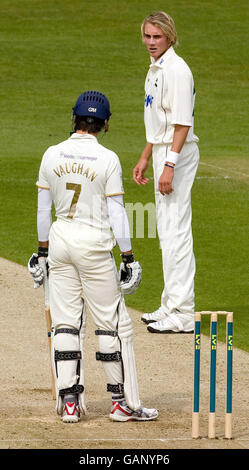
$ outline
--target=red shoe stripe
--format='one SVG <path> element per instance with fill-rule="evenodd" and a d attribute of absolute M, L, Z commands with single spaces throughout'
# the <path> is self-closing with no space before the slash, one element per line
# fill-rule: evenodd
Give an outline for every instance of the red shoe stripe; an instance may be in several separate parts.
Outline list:
<path fill-rule="evenodd" d="M 75 414 L 76 408 L 76 407 L 75 403 L 73 403 L 67 402 L 65 406 L 66 413 L 69 415 Z"/>
<path fill-rule="evenodd" d="M 119 410 L 127 416 L 131 416 L 131 413 L 130 413 L 124 409 L 118 404 L 120 403 L 114 402 L 113 405 L 115 404 L 115 405 L 111 413 L 112 414 L 114 414 L 116 410 Z"/>

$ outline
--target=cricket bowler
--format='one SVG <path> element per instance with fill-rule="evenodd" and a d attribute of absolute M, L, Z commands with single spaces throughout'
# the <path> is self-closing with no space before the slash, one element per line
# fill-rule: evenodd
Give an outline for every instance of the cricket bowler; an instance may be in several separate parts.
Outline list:
<path fill-rule="evenodd" d="M 199 161 L 198 138 L 194 132 L 194 115 L 195 93 L 194 81 L 190 68 L 182 58 L 176 54 L 174 47 L 177 43 L 177 34 L 173 19 L 166 12 L 160 11 L 147 16 L 141 26 L 142 39 L 149 53 L 151 62 L 145 81 L 144 119 L 146 134 L 146 144 L 139 160 L 133 171 L 133 179 L 139 185 L 147 185 L 148 179 L 145 175 L 152 155 L 154 178 L 154 185 L 156 208 L 157 228 L 162 256 L 164 287 L 158 309 L 151 313 L 144 313 L 141 320 L 146 323 L 148 331 L 152 333 L 194 333 L 194 312 L 195 308 L 194 297 L 195 258 L 193 250 L 191 192 Z"/>

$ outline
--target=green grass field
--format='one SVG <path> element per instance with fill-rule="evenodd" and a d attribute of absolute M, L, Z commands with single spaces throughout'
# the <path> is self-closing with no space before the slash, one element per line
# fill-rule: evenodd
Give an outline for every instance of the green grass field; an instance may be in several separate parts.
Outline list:
<path fill-rule="evenodd" d="M 125 203 L 154 202 L 152 168 L 148 172 L 150 183 L 144 188 L 139 188 L 132 180 L 132 169 L 139 157 L 145 143 L 143 119 L 144 81 L 150 59 L 140 39 L 140 25 L 144 17 L 152 11 L 165 8 L 175 21 L 179 37 L 179 45 L 176 52 L 185 58 L 193 72 L 197 94 L 195 113 L 195 130 L 200 139 L 201 161 L 192 194 L 194 244 L 197 265 L 196 282 L 196 310 L 232 310 L 235 314 L 235 345 L 249 351 L 248 335 L 249 331 L 248 312 L 249 294 L 248 271 L 249 248 L 248 237 L 249 178 L 248 123 L 248 47 L 249 15 L 248 0 L 239 0 L 176 1 L 167 5 L 157 0 L 98 0 L 91 2 L 80 0 L 1 0 L 0 12 L 1 110 L 1 147 L 0 151 L 1 173 L 1 245 L 0 256 L 24 265 L 37 246 L 36 231 L 36 189 L 35 184 L 42 155 L 48 146 L 67 138 L 71 129 L 71 109 L 78 95 L 86 89 L 98 89 L 110 98 L 112 113 L 110 131 L 100 142 L 118 153 L 122 166 L 126 194 Z M 135 255 L 143 267 L 143 280 L 140 288 L 133 296 L 127 297 L 127 304 L 142 311 L 151 311 L 159 306 L 162 285 L 161 255 L 157 238 L 136 238 L 132 239 Z M 118 251 L 115 248 L 115 257 L 119 262 Z M 222 324 L 220 337 L 225 332 Z"/>

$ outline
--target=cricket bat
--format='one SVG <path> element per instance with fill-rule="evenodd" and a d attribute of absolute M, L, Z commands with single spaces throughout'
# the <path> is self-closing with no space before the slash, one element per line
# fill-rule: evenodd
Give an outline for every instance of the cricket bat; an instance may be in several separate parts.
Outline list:
<path fill-rule="evenodd" d="M 47 270 L 46 263 L 46 259 L 43 257 L 39 257 L 39 264 L 41 267 L 44 273 L 44 277 L 43 284 L 44 292 L 45 314 L 46 322 L 48 337 L 48 344 L 49 348 L 50 364 L 51 371 L 52 387 L 52 398 L 56 400 L 56 390 L 54 376 L 51 357 L 51 351 L 52 343 L 51 345 L 52 325 L 49 303 L 49 288 Z"/>

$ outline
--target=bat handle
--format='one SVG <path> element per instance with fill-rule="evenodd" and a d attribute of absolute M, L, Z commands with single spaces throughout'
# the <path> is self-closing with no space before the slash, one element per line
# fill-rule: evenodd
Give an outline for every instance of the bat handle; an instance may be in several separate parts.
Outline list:
<path fill-rule="evenodd" d="M 49 307 L 49 285 L 47 269 L 46 258 L 44 257 L 39 257 L 38 261 L 41 268 L 42 268 L 44 276 L 43 281 L 44 292 L 45 300 L 45 306 L 48 307 Z"/>

